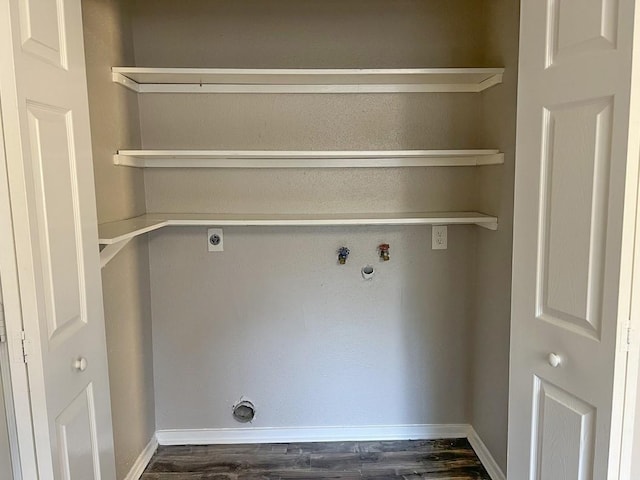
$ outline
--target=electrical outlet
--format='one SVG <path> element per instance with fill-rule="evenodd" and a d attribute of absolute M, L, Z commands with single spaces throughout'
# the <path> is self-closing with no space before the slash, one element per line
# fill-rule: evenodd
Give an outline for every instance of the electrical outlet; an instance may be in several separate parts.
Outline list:
<path fill-rule="evenodd" d="M 224 250 L 223 245 L 223 230 L 219 228 L 212 228 L 208 230 L 208 234 L 207 238 L 208 250 L 210 252 L 218 252 Z"/>
<path fill-rule="evenodd" d="M 443 249 L 447 249 L 447 225 L 432 225 L 432 249 L 435 250 Z"/>

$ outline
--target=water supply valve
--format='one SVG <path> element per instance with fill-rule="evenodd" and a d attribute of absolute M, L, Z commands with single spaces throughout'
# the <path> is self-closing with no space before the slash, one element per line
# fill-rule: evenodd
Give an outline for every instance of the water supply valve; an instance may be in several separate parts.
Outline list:
<path fill-rule="evenodd" d="M 340 247 L 338 251 L 338 262 L 341 266 L 345 264 L 350 253 L 350 250 L 346 247 Z"/>
<path fill-rule="evenodd" d="M 389 252 L 390 246 L 389 244 L 382 244 L 378 246 L 379 253 L 381 260 L 385 261 L 389 261 L 390 260 L 390 256 Z"/>

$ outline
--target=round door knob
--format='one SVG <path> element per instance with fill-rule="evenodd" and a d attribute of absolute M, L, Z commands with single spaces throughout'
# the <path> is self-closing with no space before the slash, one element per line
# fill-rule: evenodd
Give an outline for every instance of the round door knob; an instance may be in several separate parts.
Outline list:
<path fill-rule="evenodd" d="M 558 355 L 554 353 L 550 353 L 548 357 L 548 361 L 551 366 L 555 368 L 561 365 L 562 361 L 562 358 Z"/>
<path fill-rule="evenodd" d="M 85 371 L 88 365 L 86 358 L 82 357 L 80 357 L 74 361 L 74 369 L 80 372 L 81 372 Z"/>

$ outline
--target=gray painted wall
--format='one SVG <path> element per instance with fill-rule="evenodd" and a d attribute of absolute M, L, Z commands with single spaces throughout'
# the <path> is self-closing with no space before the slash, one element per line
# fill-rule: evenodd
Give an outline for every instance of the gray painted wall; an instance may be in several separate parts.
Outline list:
<path fill-rule="evenodd" d="M 450 227 L 449 251 L 430 251 L 430 227 L 374 228 L 225 228 L 225 252 L 213 255 L 206 252 L 206 229 L 169 229 L 152 236 L 150 249 L 154 328 L 154 347 L 157 425 L 159 429 L 186 428 L 239 427 L 231 416 L 231 406 L 244 394 L 255 402 L 258 413 L 252 427 L 383 425 L 464 422 L 468 383 L 466 373 L 466 343 L 474 267 L 474 227 Z M 392 261 L 379 263 L 376 248 L 381 242 L 391 243 Z M 344 244 L 353 250 L 346 266 L 337 265 L 335 251 Z M 364 281 L 359 269 L 370 262 L 378 271 L 371 281 Z"/>
<path fill-rule="evenodd" d="M 274 0 L 267 2 L 260 0 L 184 0 L 177 2 L 170 0 L 136 0 L 136 13 L 134 32 L 136 63 L 140 66 L 283 68 L 321 67 L 350 68 L 443 66 L 480 66 L 484 43 L 484 1 L 472 0 L 425 1 L 419 0 Z"/>
<path fill-rule="evenodd" d="M 157 428 L 235 427 L 229 408 L 243 394 L 259 405 L 255 426 L 351 425 L 467 422 L 485 406 L 468 400 L 472 387 L 473 322 L 493 320 L 475 314 L 478 284 L 489 283 L 492 272 L 476 276 L 478 236 L 487 236 L 485 247 L 502 260 L 510 258 L 510 220 L 494 246 L 490 244 L 492 232 L 477 232 L 474 227 L 449 227 L 449 251 L 431 251 L 429 227 L 287 229 L 225 228 L 225 253 L 207 254 L 205 228 L 170 229 L 150 235 L 150 254 Z M 137 0 L 134 20 L 135 64 L 143 66 L 330 67 L 501 65 L 486 52 L 490 13 L 483 2 L 460 0 L 446 2 L 400 1 L 203 1 Z M 141 136 L 144 148 L 335 149 L 469 148 L 485 145 L 487 95 L 140 95 Z M 298 212 L 474 209 L 488 203 L 478 186 L 497 189 L 488 198 L 502 198 L 503 184 L 486 181 L 502 177 L 508 185 L 512 164 L 481 173 L 471 168 L 295 171 L 207 170 L 145 170 L 146 203 L 150 212 Z M 485 428 L 498 459 L 507 436 L 500 422 L 495 429 Z M 374 247 L 384 240 L 392 244 L 392 262 L 379 265 Z M 346 267 L 336 266 L 335 250 L 344 243 L 354 252 Z M 505 122 L 498 122 L 490 138 L 508 149 L 511 130 L 499 133 Z M 373 282 L 363 281 L 358 270 L 368 262 L 381 268 Z M 508 286 L 494 296 L 508 318 Z M 514 92 L 507 87 L 494 98 L 509 103 Z M 506 386 L 500 377 L 496 396 L 507 398 Z M 501 405 L 495 418 L 506 419 L 506 405 Z M 510 214 L 497 200 L 493 211 Z M 504 335 L 502 322 L 495 330 Z M 508 326 L 504 348 L 508 352 Z M 498 374 L 508 367 L 501 362 Z"/>
<path fill-rule="evenodd" d="M 155 432 L 155 423 L 149 270 L 147 238 L 143 236 L 132 242 L 103 269 L 102 273 L 116 463 L 118 479 L 123 479 Z M 144 176 L 139 170 L 113 167 L 112 154 L 119 148 L 136 148 L 141 144 L 137 100 L 136 95 L 111 82 L 110 66 L 134 63 L 129 9 L 131 2 L 115 0 L 83 0 L 83 14 L 96 189 L 98 217 L 99 223 L 128 218 L 145 213 Z"/>
<path fill-rule="evenodd" d="M 479 169 L 477 189 L 479 210 L 498 214 L 501 224 L 497 233 L 478 229 L 476 283 L 474 312 L 470 335 L 471 381 L 469 400 L 471 412 L 470 421 L 500 466 L 506 473 L 508 407 L 511 277 L 514 172 L 519 24 L 519 2 L 512 0 L 488 0 L 483 2 L 486 21 L 486 37 L 485 64 L 506 67 L 503 84 L 485 92 L 483 108 L 484 128 L 481 141 L 485 148 L 500 148 L 505 154 L 505 165 Z"/>

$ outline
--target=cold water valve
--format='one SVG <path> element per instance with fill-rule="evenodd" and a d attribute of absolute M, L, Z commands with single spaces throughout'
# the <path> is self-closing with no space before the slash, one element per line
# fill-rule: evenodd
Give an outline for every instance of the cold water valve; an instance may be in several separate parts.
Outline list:
<path fill-rule="evenodd" d="M 350 253 L 350 251 L 346 246 L 345 248 L 344 246 L 339 248 L 338 253 L 338 262 L 341 266 L 345 264 Z"/>
<path fill-rule="evenodd" d="M 389 244 L 382 244 L 378 247 L 380 258 L 384 261 L 388 261 L 390 260 L 390 256 L 389 252 L 390 246 Z"/>

